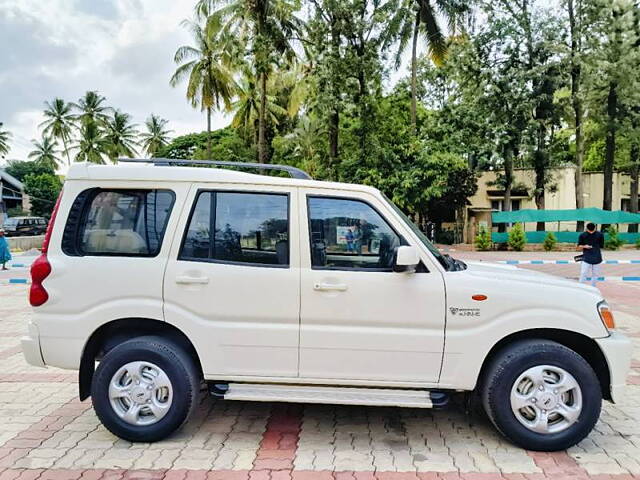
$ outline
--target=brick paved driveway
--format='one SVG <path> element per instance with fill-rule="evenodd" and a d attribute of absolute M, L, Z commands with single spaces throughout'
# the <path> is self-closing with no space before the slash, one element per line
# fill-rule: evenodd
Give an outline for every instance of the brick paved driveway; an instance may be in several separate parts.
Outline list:
<path fill-rule="evenodd" d="M 75 373 L 54 369 L 40 369 L 27 366 L 20 353 L 19 340 L 30 314 L 24 285 L 0 286 L 0 480 L 27 479 L 100 479 L 141 478 L 247 480 L 447 479 L 640 478 L 640 349 L 636 350 L 627 396 L 617 406 L 605 402 L 602 416 L 593 433 L 582 443 L 566 452 L 543 454 L 524 451 L 503 440 L 482 415 L 465 413 L 459 401 L 444 410 L 432 412 L 421 410 L 216 401 L 204 395 L 196 415 L 185 428 L 167 440 L 153 444 L 133 444 L 117 439 L 101 426 L 88 401 L 80 403 L 76 398 L 77 386 Z M 600 285 L 615 310 L 620 327 L 640 342 L 640 282 L 614 283 L 607 282 Z M 529 267 L 553 272 L 556 266 L 536 265 Z"/>

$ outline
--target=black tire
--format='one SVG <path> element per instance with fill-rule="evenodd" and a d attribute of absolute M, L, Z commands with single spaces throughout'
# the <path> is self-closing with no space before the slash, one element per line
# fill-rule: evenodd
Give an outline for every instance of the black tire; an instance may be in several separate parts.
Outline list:
<path fill-rule="evenodd" d="M 498 430 L 513 443 L 529 450 L 544 451 L 556 451 L 568 448 L 581 441 L 591 432 L 600 415 L 602 400 L 602 392 L 597 376 L 585 359 L 572 350 L 556 342 L 538 339 L 520 341 L 511 344 L 498 353 L 484 374 L 480 392 L 484 408 L 489 418 Z M 511 390 L 518 377 L 528 369 L 538 365 L 548 365 L 562 368 L 574 377 L 581 390 L 583 407 L 577 421 L 564 430 L 553 433 L 541 433 L 535 432 L 524 426 L 516 417 L 511 407 Z"/>
<path fill-rule="evenodd" d="M 134 442 L 155 442 L 167 437 L 182 426 L 187 421 L 198 401 L 200 381 L 198 371 L 192 359 L 179 346 L 161 337 L 151 336 L 143 336 L 126 341 L 109 351 L 100 362 L 92 380 L 91 393 L 94 410 L 101 421 L 108 430 L 120 438 Z M 163 370 L 169 378 L 173 391 L 173 399 L 165 416 L 153 424 L 141 426 L 128 423 L 118 416 L 111 404 L 109 397 L 109 387 L 111 379 L 122 366 L 132 361 L 144 361 L 153 363 Z"/>

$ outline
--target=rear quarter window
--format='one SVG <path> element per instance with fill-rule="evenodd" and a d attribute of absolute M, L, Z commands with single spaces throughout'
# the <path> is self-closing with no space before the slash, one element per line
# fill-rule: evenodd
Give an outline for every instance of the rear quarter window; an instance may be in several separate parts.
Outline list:
<path fill-rule="evenodd" d="M 113 256 L 152 257 L 157 255 L 161 248 L 166 228 L 175 200 L 175 193 L 169 190 L 125 189 L 106 189 L 96 188 L 87 190 L 79 194 L 71 208 L 63 237 L 62 248 L 64 253 L 71 256 Z"/>

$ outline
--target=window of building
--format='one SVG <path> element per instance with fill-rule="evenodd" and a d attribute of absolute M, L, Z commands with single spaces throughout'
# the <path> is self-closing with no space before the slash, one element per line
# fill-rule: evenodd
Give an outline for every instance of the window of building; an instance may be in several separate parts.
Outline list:
<path fill-rule="evenodd" d="M 80 194 L 71 209 L 63 238 L 63 251 L 70 255 L 151 256 L 158 255 L 175 198 L 174 192 L 166 190 L 114 190 L 90 189 Z"/>
<path fill-rule="evenodd" d="M 180 253 L 180 260 L 194 260 L 266 265 L 289 266 L 289 233 L 288 196 L 284 194 L 229 192 L 211 192 L 203 191 L 198 194 L 189 222 Z"/>
<path fill-rule="evenodd" d="M 391 271 L 397 247 L 402 243 L 401 238 L 373 207 L 362 201 L 347 199 L 320 197 L 308 197 L 312 267 L 332 269 L 362 269 L 384 271 Z"/>
<path fill-rule="evenodd" d="M 502 199 L 498 200 L 491 200 L 491 209 L 494 210 L 499 211 L 503 211 L 504 209 L 504 201 L 505 200 Z M 511 202 L 511 211 L 515 211 L 520 210 L 521 204 L 521 200 L 519 199 L 512 199 Z"/>

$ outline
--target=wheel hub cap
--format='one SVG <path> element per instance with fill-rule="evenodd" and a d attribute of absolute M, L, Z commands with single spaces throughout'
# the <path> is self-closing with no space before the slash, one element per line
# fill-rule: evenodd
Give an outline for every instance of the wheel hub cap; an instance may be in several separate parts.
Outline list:
<path fill-rule="evenodd" d="M 111 406 L 116 414 L 127 423 L 138 426 L 144 426 L 154 424 L 164 417 L 171 407 L 173 396 L 173 389 L 170 379 L 164 371 L 153 363 L 142 361 L 135 361 L 123 365 L 113 376 L 109 385 L 109 397 Z"/>
<path fill-rule="evenodd" d="M 517 420 L 528 429 L 538 433 L 545 434 L 558 433 L 568 428 L 578 420 L 583 407 L 582 393 L 579 385 L 575 378 L 568 372 L 560 367 L 548 365 L 533 366 L 525 371 L 515 380 L 511 390 L 510 401 L 512 410 Z"/>

